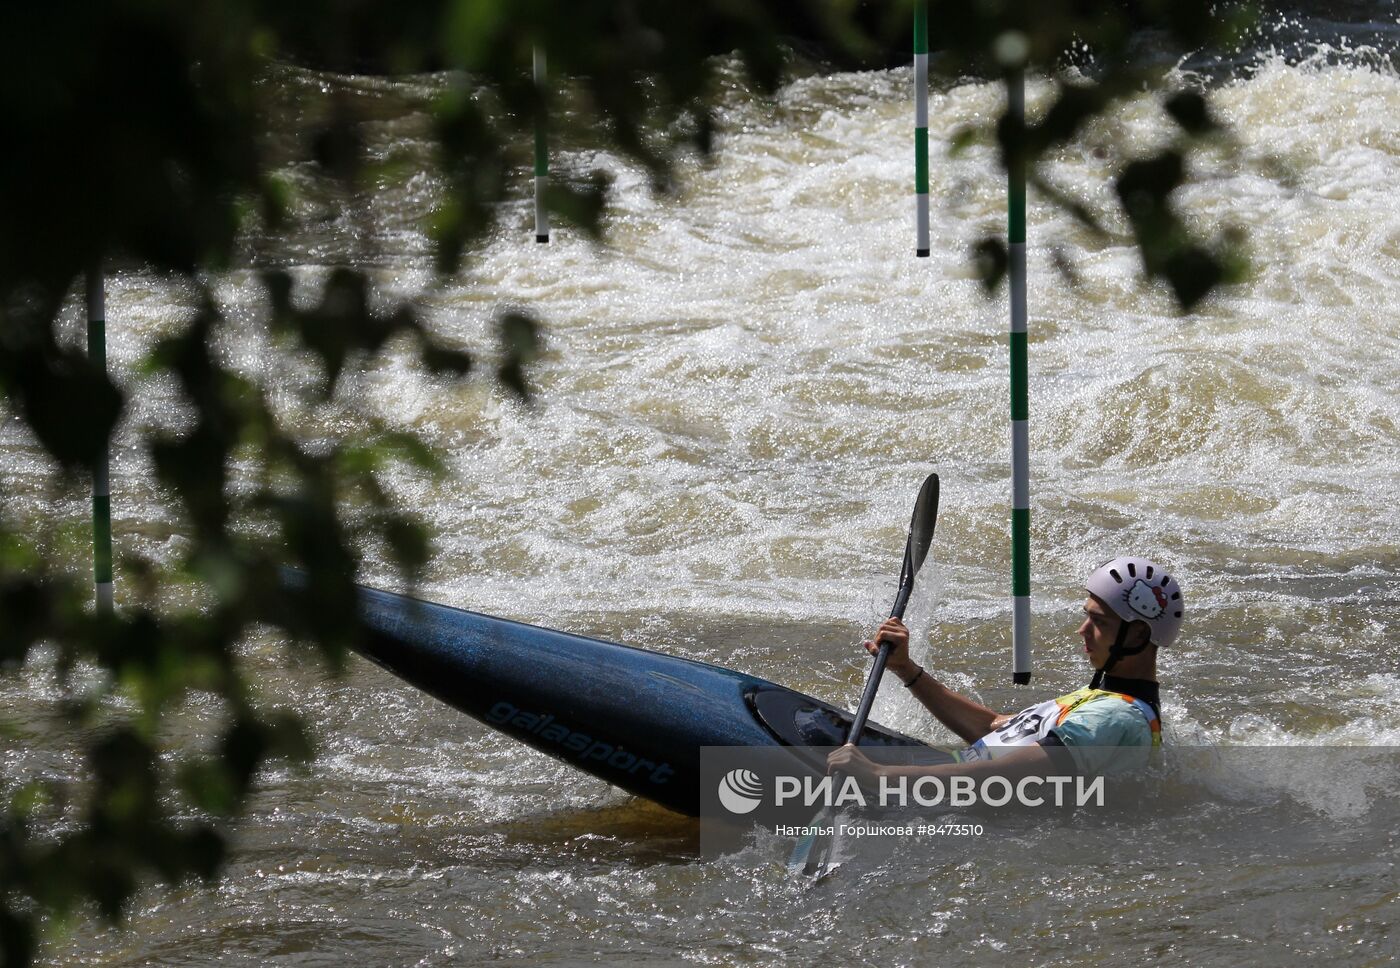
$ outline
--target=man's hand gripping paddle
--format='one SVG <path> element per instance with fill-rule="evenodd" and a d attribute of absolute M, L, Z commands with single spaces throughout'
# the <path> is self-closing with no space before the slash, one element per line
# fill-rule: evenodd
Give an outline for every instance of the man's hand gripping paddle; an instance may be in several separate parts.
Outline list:
<path fill-rule="evenodd" d="M 891 617 L 903 618 L 918 573 L 929 551 L 936 523 L 939 499 L 939 479 L 937 473 L 929 475 L 920 489 L 913 512 L 906 544 L 897 595 L 891 611 Z M 832 854 L 834 838 L 810 835 L 799 840 L 789 861 L 789 868 L 819 879 L 834 869 Z M 846 739 L 847 743 L 858 745 L 880 684 L 891 649 L 890 642 L 882 640 L 867 679 L 861 699 Z M 813 827 L 831 826 L 832 809 L 826 808 L 812 823 Z M 839 788 L 840 779 L 839 775 L 833 777 L 833 788 Z"/>

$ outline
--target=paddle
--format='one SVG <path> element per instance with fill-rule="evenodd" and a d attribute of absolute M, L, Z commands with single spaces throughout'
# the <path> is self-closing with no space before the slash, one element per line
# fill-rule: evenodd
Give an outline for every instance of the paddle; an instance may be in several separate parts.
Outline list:
<path fill-rule="evenodd" d="M 936 473 L 928 476 L 921 487 L 914 507 L 906 543 L 898 590 L 890 617 L 902 618 L 912 592 L 915 578 L 923 564 L 930 547 L 936 523 L 939 497 L 939 479 Z M 789 860 L 789 868 L 820 878 L 832 870 L 833 838 L 810 835 L 799 840 Z M 859 705 L 846 738 L 847 743 L 858 745 L 881 681 L 891 648 L 890 642 L 882 640 L 867 679 Z M 832 808 L 825 808 L 810 824 L 815 827 L 831 826 Z M 838 789 L 842 778 L 838 774 L 833 777 L 833 787 Z"/>

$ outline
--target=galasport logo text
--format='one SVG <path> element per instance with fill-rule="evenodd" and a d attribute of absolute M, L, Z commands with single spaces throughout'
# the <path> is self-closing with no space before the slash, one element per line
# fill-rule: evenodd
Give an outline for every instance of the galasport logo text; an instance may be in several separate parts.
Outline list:
<path fill-rule="evenodd" d="M 1027 776 L 1015 780 L 996 775 L 976 779 L 967 776 L 881 777 L 873 792 L 865 790 L 854 777 L 777 775 L 771 786 L 773 806 L 799 805 L 806 807 L 934 807 L 1075 806 L 1105 806 L 1104 776 Z M 748 813 L 759 805 L 768 792 L 752 770 L 735 769 L 724 775 L 719 782 L 719 799 L 728 811 L 738 814 Z"/>
<path fill-rule="evenodd" d="M 500 701 L 487 712 L 486 721 L 493 725 L 507 727 L 516 735 L 526 734 L 556 745 L 575 759 L 603 763 L 618 771 L 648 778 L 652 783 L 665 784 L 676 772 L 670 764 L 639 757 L 621 746 L 602 741 L 587 733 L 572 729 L 556 720 L 552 714 L 530 712 L 520 709 L 508 702 Z"/>

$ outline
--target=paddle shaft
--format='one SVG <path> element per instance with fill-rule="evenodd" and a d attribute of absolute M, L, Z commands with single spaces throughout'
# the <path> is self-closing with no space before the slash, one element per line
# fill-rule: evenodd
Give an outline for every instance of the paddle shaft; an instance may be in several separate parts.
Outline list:
<path fill-rule="evenodd" d="M 858 745 L 876 696 L 892 648 L 889 642 L 882 640 L 872 668 L 868 676 L 860 702 L 846 739 L 847 743 Z M 891 617 L 902 619 L 912 590 L 913 579 L 910 549 L 907 544 L 905 558 L 896 600 L 891 612 Z"/>
<path fill-rule="evenodd" d="M 896 598 L 890 616 L 902 619 L 912 591 L 914 580 L 928 552 L 937 518 L 939 481 L 936 474 L 930 474 L 921 487 L 911 520 Z M 832 837 L 813 833 L 800 840 L 789 861 L 789 866 L 819 879 L 831 870 Z M 892 647 L 890 643 L 881 641 L 855 716 L 845 741 L 858 746 L 880 684 Z M 841 783 L 840 772 L 833 774 L 833 782 Z M 827 805 L 820 816 L 828 816 L 832 808 Z"/>

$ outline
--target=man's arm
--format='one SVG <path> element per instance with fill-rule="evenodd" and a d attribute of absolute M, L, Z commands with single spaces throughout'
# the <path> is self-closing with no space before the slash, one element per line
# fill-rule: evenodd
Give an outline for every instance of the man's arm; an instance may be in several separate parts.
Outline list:
<path fill-rule="evenodd" d="M 854 745 L 848 744 L 832 752 L 828 758 L 828 772 L 839 772 L 854 776 L 863 784 L 873 784 L 881 777 L 907 777 L 913 779 L 928 776 L 945 777 L 968 776 L 978 780 L 990 776 L 1001 776 L 1012 780 L 1030 776 L 1045 776 L 1057 771 L 1063 772 L 1070 764 L 1042 745 L 1032 745 L 992 759 L 933 765 L 911 765 L 877 764 L 870 760 Z"/>
<path fill-rule="evenodd" d="M 1008 718 L 949 689 L 930 674 L 924 671 L 910 689 L 911 693 L 941 722 L 966 742 L 970 744 L 986 735 Z M 901 676 L 902 681 L 908 682 L 919 671 L 916 665 L 913 672 Z"/>
<path fill-rule="evenodd" d="M 925 776 L 968 776 L 978 780 L 991 776 L 1000 776 L 1013 780 L 1028 776 L 1045 776 L 1053 772 L 1052 767 L 1065 768 L 1065 759 L 1057 759 L 1046 747 L 1036 744 L 994 758 L 961 763 L 919 766 L 913 765 L 883 765 L 875 768 L 875 776 L 882 775 L 890 777 L 904 776 L 914 778 Z"/>
<path fill-rule="evenodd" d="M 967 698 L 953 692 L 913 662 L 909 655 L 909 631 L 900 620 L 892 617 L 881 625 L 873 640 L 863 644 L 872 655 L 878 654 L 877 642 L 886 641 L 892 646 L 886 669 L 906 684 L 913 682 L 911 692 L 942 723 L 969 744 L 984 736 L 1008 718 Z"/>

